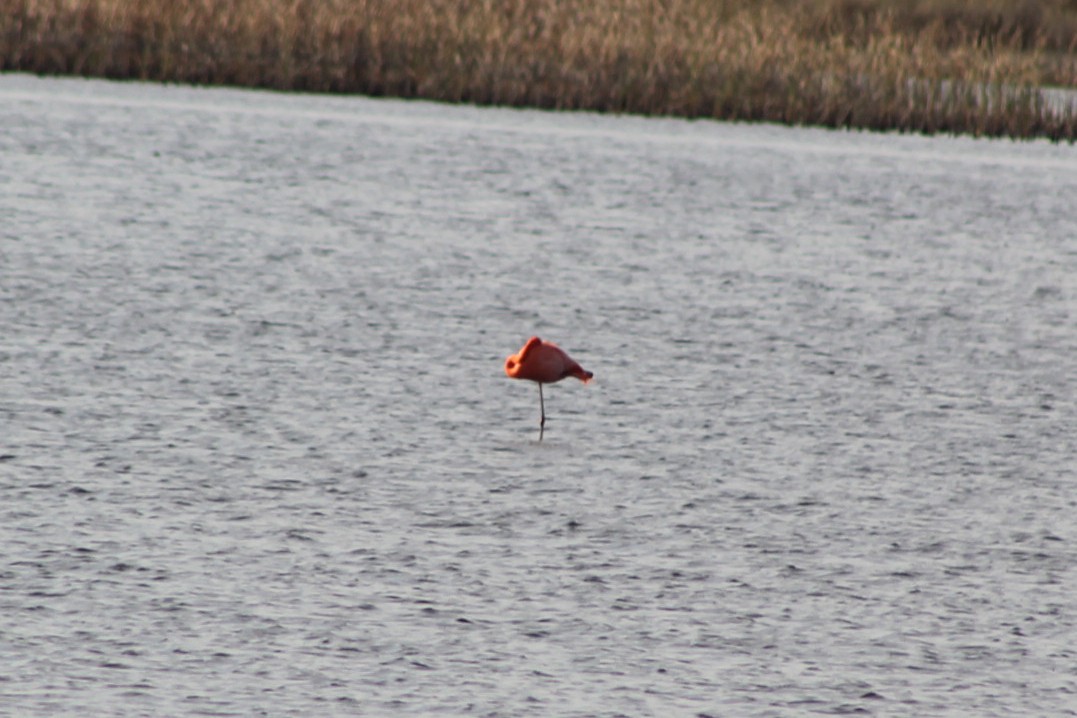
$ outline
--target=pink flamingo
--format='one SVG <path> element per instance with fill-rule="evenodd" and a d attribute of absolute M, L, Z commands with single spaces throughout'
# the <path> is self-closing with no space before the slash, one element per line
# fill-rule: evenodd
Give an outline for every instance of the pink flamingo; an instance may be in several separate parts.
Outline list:
<path fill-rule="evenodd" d="M 526 379 L 536 382 L 539 388 L 541 417 L 540 422 L 540 442 L 543 436 L 545 421 L 544 401 L 542 390 L 543 383 L 554 383 L 573 375 L 586 384 L 592 379 L 593 373 L 585 370 L 557 345 L 533 336 L 525 344 L 518 353 L 508 357 L 505 362 L 505 371 L 508 376 L 515 379 Z"/>

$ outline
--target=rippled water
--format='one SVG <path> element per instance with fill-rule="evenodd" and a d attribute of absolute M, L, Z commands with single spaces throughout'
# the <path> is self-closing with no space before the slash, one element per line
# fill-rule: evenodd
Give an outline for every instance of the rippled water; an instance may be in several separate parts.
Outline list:
<path fill-rule="evenodd" d="M 501 716 L 1074 715 L 1077 711 L 1075 460 L 1077 453 L 1077 148 L 1066 146 L 562 114 L 3 75 L 0 87 L 0 715 L 480 715 Z M 590 386 L 568 381 L 546 389 L 547 427 L 539 444 L 536 387 L 504 377 L 501 362 L 533 333 L 559 343 L 597 377 Z"/>

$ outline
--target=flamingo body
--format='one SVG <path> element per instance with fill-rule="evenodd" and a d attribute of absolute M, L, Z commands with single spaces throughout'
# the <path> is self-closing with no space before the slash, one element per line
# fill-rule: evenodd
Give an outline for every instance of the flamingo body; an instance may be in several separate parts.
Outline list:
<path fill-rule="evenodd" d="M 540 399 L 540 430 L 539 441 L 543 437 L 545 421 L 544 401 L 541 387 L 545 383 L 555 383 L 572 375 L 587 384 L 592 378 L 594 373 L 585 370 L 565 352 L 556 345 L 533 336 L 525 344 L 519 352 L 508 357 L 505 362 L 505 372 L 510 378 L 531 380 L 538 384 Z"/>
<path fill-rule="evenodd" d="M 519 352 L 507 358 L 505 364 L 505 372 L 511 378 L 531 380 L 540 383 L 555 383 L 571 375 L 586 383 L 593 377 L 593 373 L 585 370 L 556 344 L 542 341 L 539 337 L 531 337 Z"/>

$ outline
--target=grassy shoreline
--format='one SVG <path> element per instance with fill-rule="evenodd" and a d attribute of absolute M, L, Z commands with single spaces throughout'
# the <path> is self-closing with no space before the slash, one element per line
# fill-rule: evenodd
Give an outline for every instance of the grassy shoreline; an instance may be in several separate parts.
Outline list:
<path fill-rule="evenodd" d="M 879 0 L 315 0 L 0 0 L 0 70 L 421 98 L 445 101 L 857 128 L 1077 141 L 1077 102 L 1049 101 L 1041 87 L 1077 87 L 1077 4 L 1071 0 L 923 0 L 895 5 Z"/>

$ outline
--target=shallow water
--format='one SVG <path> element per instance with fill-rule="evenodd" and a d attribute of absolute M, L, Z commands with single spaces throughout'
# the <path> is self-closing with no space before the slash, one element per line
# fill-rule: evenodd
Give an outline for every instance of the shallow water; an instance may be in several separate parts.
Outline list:
<path fill-rule="evenodd" d="M 0 715 L 483 715 L 502 716 L 1077 715 L 1075 460 L 1077 453 L 1077 147 L 567 114 L 0 75 Z M 558 342 L 597 378 L 547 387 L 545 439 L 539 444 L 536 387 L 505 378 L 500 364 L 533 333 Z"/>

